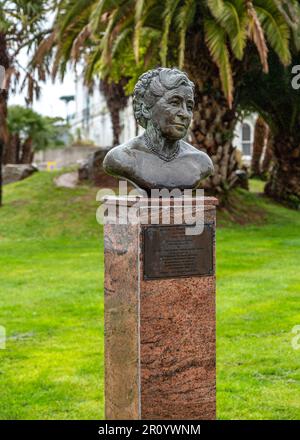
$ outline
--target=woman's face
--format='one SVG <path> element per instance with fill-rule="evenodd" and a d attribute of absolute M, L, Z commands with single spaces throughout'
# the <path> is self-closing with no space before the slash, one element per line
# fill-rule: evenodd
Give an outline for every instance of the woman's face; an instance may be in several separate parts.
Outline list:
<path fill-rule="evenodd" d="M 151 109 L 151 114 L 150 118 L 155 126 L 159 127 L 163 137 L 172 140 L 178 140 L 183 138 L 186 134 L 191 121 L 194 101 L 193 91 L 191 87 L 184 85 L 178 86 L 178 88 L 166 91 L 163 96 L 159 98 Z"/>

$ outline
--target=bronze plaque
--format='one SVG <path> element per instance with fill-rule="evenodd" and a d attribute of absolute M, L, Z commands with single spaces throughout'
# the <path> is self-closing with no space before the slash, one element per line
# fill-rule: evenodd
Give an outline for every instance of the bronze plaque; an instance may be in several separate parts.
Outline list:
<path fill-rule="evenodd" d="M 193 227 L 184 225 L 156 226 L 147 226 L 143 228 L 144 262 L 144 279 L 170 278 L 194 276 L 202 276 L 214 274 L 213 259 L 214 225 L 210 223 L 204 224 L 204 231 L 199 235 L 186 235 L 186 228 Z"/>

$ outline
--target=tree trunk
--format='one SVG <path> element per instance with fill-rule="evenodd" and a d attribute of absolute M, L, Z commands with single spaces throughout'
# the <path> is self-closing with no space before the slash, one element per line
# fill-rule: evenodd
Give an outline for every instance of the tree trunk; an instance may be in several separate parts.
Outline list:
<path fill-rule="evenodd" d="M 226 102 L 217 101 L 213 95 L 209 96 L 205 94 L 197 93 L 196 98 L 196 102 L 192 127 L 192 143 L 198 148 L 206 152 L 211 158 L 214 164 L 215 171 L 213 176 L 208 179 L 204 182 L 204 188 L 210 192 L 220 194 L 225 193 L 229 190 L 238 185 L 239 178 L 236 172 L 240 167 L 236 150 L 232 145 L 232 136 L 236 120 L 234 113 L 228 109 Z"/>
<path fill-rule="evenodd" d="M 22 151 L 21 140 L 19 134 L 17 134 L 16 152 L 16 162 L 17 164 L 21 163 L 21 155 Z"/>
<path fill-rule="evenodd" d="M 270 170 L 272 162 L 273 156 L 273 135 L 270 129 L 269 128 L 267 142 L 264 155 L 262 164 L 261 169 L 263 176 L 267 176 Z"/>
<path fill-rule="evenodd" d="M 4 161 L 3 159 L 4 164 L 16 164 L 17 162 L 17 155 L 18 143 L 19 139 L 18 138 L 18 134 L 14 134 L 10 136 L 8 148 L 6 148 L 6 151 L 4 157 Z"/>
<path fill-rule="evenodd" d="M 3 155 L 4 145 L 1 139 L 0 140 L 0 208 L 2 205 L 2 198 L 3 200 L 2 192 L 3 180 L 2 165 L 2 161 Z"/>
<path fill-rule="evenodd" d="M 128 100 L 128 96 L 125 95 L 124 88 L 127 82 L 126 78 L 122 78 L 118 83 L 110 82 L 105 80 L 101 80 L 100 85 L 100 90 L 104 95 L 110 114 L 112 122 L 113 134 L 113 146 L 119 145 L 120 141 L 120 137 L 122 130 L 120 119 L 120 111 L 126 107 Z"/>
<path fill-rule="evenodd" d="M 234 101 L 231 109 L 223 94 L 218 70 L 215 64 L 212 62 L 202 35 L 191 32 L 189 39 L 186 45 L 185 63 L 184 68 L 188 75 L 195 85 L 195 104 L 192 127 L 192 142 L 195 147 L 206 152 L 210 156 L 213 161 L 215 170 L 214 175 L 204 181 L 203 186 L 208 193 L 216 195 L 226 203 L 226 198 L 229 191 L 233 188 L 239 186 L 245 187 L 247 184 L 247 176 L 246 172 L 241 171 L 242 165 L 241 160 L 241 156 L 237 150 L 232 144 L 232 140 L 234 135 L 234 128 L 237 122 L 237 115 Z"/>
<path fill-rule="evenodd" d="M 31 164 L 32 156 L 32 140 L 29 136 L 29 138 L 27 138 L 23 144 L 22 149 L 21 164 Z"/>
<path fill-rule="evenodd" d="M 3 157 L 8 144 L 9 137 L 7 125 L 7 106 L 8 94 L 7 90 L 3 90 L 2 91 L 0 87 L 0 206 L 2 206 L 2 171 Z M 7 70 L 9 66 L 9 59 L 7 49 L 7 45 L 5 33 L 0 32 L 0 65 L 4 67 Z"/>
<path fill-rule="evenodd" d="M 272 168 L 270 179 L 265 188 L 265 193 L 269 196 L 278 201 L 283 202 L 292 207 L 298 209 L 300 208 L 300 146 L 299 142 L 289 136 L 285 136 L 284 133 L 280 133 L 274 137 L 274 144 L 273 148 L 274 156 L 274 165 Z"/>
<path fill-rule="evenodd" d="M 262 117 L 259 116 L 256 121 L 254 135 L 254 139 L 252 156 L 251 165 L 251 176 L 261 177 L 261 161 L 262 155 L 267 138 L 268 134 L 268 126 L 265 122 Z"/>

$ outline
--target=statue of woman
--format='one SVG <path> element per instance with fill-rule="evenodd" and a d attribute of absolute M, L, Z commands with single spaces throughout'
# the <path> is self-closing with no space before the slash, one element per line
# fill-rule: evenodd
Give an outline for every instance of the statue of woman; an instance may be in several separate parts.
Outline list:
<path fill-rule="evenodd" d="M 185 73 L 175 68 L 157 68 L 141 75 L 135 87 L 133 95 L 133 107 L 136 120 L 146 130 L 143 134 L 134 138 L 123 144 L 111 149 L 106 156 L 103 163 L 104 170 L 109 174 L 119 178 L 123 178 L 134 184 L 137 188 L 146 191 L 149 195 L 152 189 L 194 189 L 198 187 L 201 181 L 213 173 L 213 163 L 207 154 L 198 150 L 184 140 L 191 121 L 194 103 L 194 84 L 190 81 Z"/>

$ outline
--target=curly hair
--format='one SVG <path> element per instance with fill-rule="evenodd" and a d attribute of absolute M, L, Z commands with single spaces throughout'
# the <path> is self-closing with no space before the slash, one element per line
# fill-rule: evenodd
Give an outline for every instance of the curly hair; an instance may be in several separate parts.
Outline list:
<path fill-rule="evenodd" d="M 166 90 L 174 89 L 182 85 L 185 85 L 191 87 L 194 93 L 194 83 L 190 81 L 185 72 L 183 72 L 176 68 L 157 68 L 148 71 L 140 76 L 135 86 L 133 94 L 133 108 L 135 117 L 139 125 L 146 129 L 148 120 L 143 113 L 143 107 L 150 109 L 155 103 L 158 97 L 162 97 Z"/>

